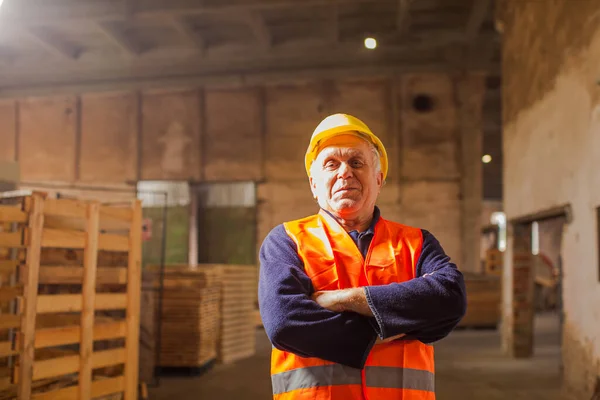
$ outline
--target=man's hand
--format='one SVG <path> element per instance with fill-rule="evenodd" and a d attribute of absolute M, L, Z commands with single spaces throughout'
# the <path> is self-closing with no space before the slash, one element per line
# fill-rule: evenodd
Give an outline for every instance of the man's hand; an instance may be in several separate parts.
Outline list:
<path fill-rule="evenodd" d="M 364 316 L 373 317 L 373 314 L 368 304 L 364 288 L 351 288 L 346 289 L 327 291 L 320 291 L 316 292 L 312 295 L 312 299 L 325 308 L 331 311 L 338 312 L 350 311 L 355 312 Z"/>

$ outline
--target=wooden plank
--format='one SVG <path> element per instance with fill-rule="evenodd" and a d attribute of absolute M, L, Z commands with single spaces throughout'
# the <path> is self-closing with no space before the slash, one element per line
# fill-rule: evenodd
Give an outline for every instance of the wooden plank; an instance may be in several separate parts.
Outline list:
<path fill-rule="evenodd" d="M 37 308 L 37 312 L 41 314 L 46 313 L 73 312 L 81 311 L 82 307 L 82 295 L 78 294 L 68 294 L 64 295 L 42 295 L 38 296 Z M 96 295 L 95 306 L 95 310 L 112 310 L 125 309 L 127 306 L 127 294 L 123 293 L 101 293 Z"/>
<path fill-rule="evenodd" d="M 123 376 L 118 377 L 93 381 L 91 387 L 91 397 L 96 398 L 118 393 L 123 391 L 125 381 Z M 35 394 L 31 398 L 35 400 L 79 400 L 78 386 L 73 386 L 71 387 L 65 388 L 53 391 Z"/>
<path fill-rule="evenodd" d="M 10 275 L 16 272 L 16 269 L 19 264 L 20 263 L 16 260 L 0 260 L 0 276 L 3 276 Z"/>
<path fill-rule="evenodd" d="M 30 216 L 29 220 L 30 240 L 30 245 L 27 250 L 27 263 L 26 274 L 22 277 L 24 286 L 23 301 L 23 309 L 21 323 L 21 337 L 22 341 L 20 351 L 19 374 L 20 378 L 19 382 L 18 395 L 18 400 L 26 400 L 31 398 L 31 387 L 34 365 L 35 341 L 36 318 L 38 283 L 44 216 L 44 199 L 39 195 L 34 194 L 31 198 L 30 205 Z"/>
<path fill-rule="evenodd" d="M 4 341 L 6 342 L 0 342 L 0 357 L 7 357 L 13 355 L 17 355 L 18 351 L 14 349 L 13 348 L 12 343 L 8 341 Z"/>
<path fill-rule="evenodd" d="M 140 322 L 141 272 L 141 252 L 142 216 L 141 202 L 138 200 L 133 203 L 133 213 L 129 240 L 130 244 L 129 255 L 127 294 L 127 330 L 126 343 L 127 359 L 131 361 L 125 364 L 125 393 L 124 400 L 137 400 L 138 381 L 139 339 Z"/>
<path fill-rule="evenodd" d="M 80 267 L 58 266 L 41 266 L 40 271 L 39 284 L 77 284 L 82 283 L 83 279 L 84 268 Z M 124 267 L 98 267 L 97 269 L 96 284 L 126 284 L 127 280 L 127 269 Z"/>
<path fill-rule="evenodd" d="M 15 299 L 23 294 L 23 287 L 21 286 L 15 286 L 11 287 L 0 287 L 0 303 L 5 303 Z"/>
<path fill-rule="evenodd" d="M 1 331 L 13 328 L 18 328 L 20 327 L 22 322 L 21 320 L 21 316 L 17 315 L 9 314 L 4 314 L 0 315 L 0 331 Z"/>
<path fill-rule="evenodd" d="M 27 214 L 19 208 L 14 206 L 0 205 L 0 222 L 13 222 L 22 223 L 27 222 L 28 218 Z"/>
<path fill-rule="evenodd" d="M 4 247 L 19 248 L 24 247 L 22 231 L 19 230 L 14 232 L 0 232 L 0 247 Z"/>
<path fill-rule="evenodd" d="M 87 206 L 85 202 L 79 200 L 69 199 L 52 199 L 50 198 L 45 200 L 44 215 L 47 216 L 56 216 L 63 217 L 80 218 L 82 219 L 86 217 L 86 212 Z"/>
<path fill-rule="evenodd" d="M 41 348 L 52 347 L 76 343 L 80 340 L 81 334 L 81 329 L 79 325 L 45 329 L 36 332 L 35 344 L 35 348 Z M 126 330 L 126 326 L 125 322 L 114 322 L 112 323 L 104 323 L 96 324 L 93 328 L 93 337 L 94 341 L 101 340 L 107 340 L 121 338 L 125 337 Z"/>
<path fill-rule="evenodd" d="M 35 362 L 33 370 L 33 380 L 52 378 L 74 373 L 79 370 L 80 363 L 80 359 L 77 354 L 72 356 L 68 356 L 56 358 Z M 124 363 L 126 353 L 124 348 L 114 349 L 95 352 L 91 355 L 91 362 L 92 368 L 100 368 Z"/>
<path fill-rule="evenodd" d="M 99 203 L 90 203 L 87 208 L 87 213 L 86 246 L 84 250 L 84 271 L 82 289 L 81 333 L 80 350 L 79 391 L 79 399 L 84 400 L 89 400 L 91 393 L 92 373 L 91 356 L 93 352 L 93 345 L 94 341 L 93 336 L 95 303 L 96 291 L 96 273 L 98 253 L 99 222 L 100 218 L 100 207 Z"/>
<path fill-rule="evenodd" d="M 127 236 L 111 234 L 99 234 L 98 245 L 99 250 L 114 251 L 122 251 L 124 252 L 129 250 L 129 239 Z"/>
<path fill-rule="evenodd" d="M 85 244 L 85 233 L 81 231 L 69 230 L 62 230 L 46 228 L 43 230 L 42 243 L 42 247 L 63 248 L 84 248 Z"/>

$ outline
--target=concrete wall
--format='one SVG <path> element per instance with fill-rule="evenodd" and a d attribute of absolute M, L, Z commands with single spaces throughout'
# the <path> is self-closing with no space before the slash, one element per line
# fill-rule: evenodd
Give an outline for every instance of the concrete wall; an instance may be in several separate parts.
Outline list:
<path fill-rule="evenodd" d="M 600 371 L 600 288 L 598 272 L 598 245 L 595 207 L 600 206 L 600 82 L 600 3 L 595 1 L 579 1 L 565 0 L 526 2 L 519 0 L 507 0 L 499 7 L 498 24 L 504 32 L 503 62 L 504 102 L 504 165 L 505 211 L 509 219 L 568 203 L 572 205 L 573 221 L 565 227 L 562 248 L 564 275 L 564 298 L 565 316 L 563 353 L 566 383 L 571 387 L 586 392 L 579 398 L 589 398 Z"/>
<path fill-rule="evenodd" d="M 351 113 L 364 120 L 382 139 L 391 157 L 389 177 L 380 199 L 383 215 L 390 219 L 428 229 L 438 237 L 447 251 L 464 270 L 477 269 L 479 235 L 481 200 L 481 109 L 484 87 L 484 76 L 451 76 L 443 74 L 427 74 L 388 78 L 307 82 L 254 87 L 192 89 L 184 91 L 161 91 L 106 93 L 6 100 L 0 103 L 0 140 L 7 145 L 0 148 L 0 159 L 19 160 L 23 180 L 29 183 L 55 181 L 76 184 L 117 185 L 138 180 L 224 181 L 249 180 L 258 182 L 259 218 L 259 242 L 277 223 L 315 213 L 318 209 L 311 195 L 303 164 L 303 156 L 312 131 L 324 116 L 337 112 Z M 431 96 L 431 111 L 419 112 L 412 106 L 416 95 Z"/>

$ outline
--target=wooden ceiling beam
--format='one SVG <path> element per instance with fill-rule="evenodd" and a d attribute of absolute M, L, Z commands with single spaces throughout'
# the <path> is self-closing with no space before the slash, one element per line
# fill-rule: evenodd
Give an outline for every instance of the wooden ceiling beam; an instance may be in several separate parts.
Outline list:
<path fill-rule="evenodd" d="M 30 39 L 49 52 L 61 58 L 72 61 L 78 59 L 83 51 L 83 48 L 69 43 L 63 40 L 50 30 L 42 27 L 32 27 L 24 29 Z"/>
<path fill-rule="evenodd" d="M 186 41 L 195 47 L 200 56 L 203 56 L 205 53 L 207 45 L 205 40 L 201 34 L 195 29 L 192 23 L 188 20 L 184 18 L 180 18 L 176 17 L 171 21 L 172 25 Z"/>
<path fill-rule="evenodd" d="M 397 5 L 396 28 L 399 36 L 401 37 L 407 34 L 409 29 L 409 25 L 410 7 L 413 0 L 397 0 L 398 4 Z"/>
<path fill-rule="evenodd" d="M 248 26 L 251 30 L 255 38 L 259 44 L 261 48 L 267 50 L 271 48 L 273 44 L 273 37 L 269 29 L 263 16 L 259 13 L 255 11 L 248 11 L 243 13 L 243 20 Z"/>
<path fill-rule="evenodd" d="M 491 5 L 492 0 L 472 0 L 472 4 L 465 31 L 466 36 L 468 41 L 472 42 L 476 39 L 480 32 L 483 24 L 487 15 L 489 9 Z"/>
<path fill-rule="evenodd" d="M 96 25 L 101 33 L 102 32 L 107 39 L 122 50 L 127 56 L 139 56 L 144 52 L 144 48 L 138 43 L 128 36 L 125 29 L 120 27 L 113 23 L 107 22 L 98 22 Z"/>
<path fill-rule="evenodd" d="M 11 24 L 17 25 L 30 24 L 57 25 L 68 21 L 114 21 L 125 20 L 131 16 L 137 19 L 170 19 L 176 16 L 213 14 L 228 15 L 246 12 L 256 12 L 317 7 L 330 7 L 332 0 L 292 0 L 276 2 L 263 0 L 257 0 L 236 5 L 226 4 L 202 5 L 201 2 L 186 0 L 149 0 L 136 3 L 133 10 L 129 1 L 121 0 L 121 2 L 96 2 L 80 1 L 67 5 L 54 5 L 50 2 L 45 2 L 31 6 L 19 2 L 17 6 L 9 8 L 0 14 L 0 25 Z M 369 3 L 373 0 L 338 0 L 341 7 L 345 5 Z M 378 1 L 392 4 L 399 0 L 378 0 Z"/>

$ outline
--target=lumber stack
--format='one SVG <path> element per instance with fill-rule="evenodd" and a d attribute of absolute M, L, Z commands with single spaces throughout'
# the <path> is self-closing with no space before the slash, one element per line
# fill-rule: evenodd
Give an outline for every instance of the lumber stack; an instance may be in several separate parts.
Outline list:
<path fill-rule="evenodd" d="M 458 326 L 469 327 L 496 327 L 500 319 L 501 295 L 501 280 L 500 276 L 469 273 L 464 272 L 465 281 L 467 292 L 467 313 Z"/>
<path fill-rule="evenodd" d="M 257 293 L 257 267 L 250 265 L 221 265 L 223 286 L 222 291 L 221 326 L 218 360 L 223 363 L 230 363 L 254 355 L 256 350 L 256 340 L 255 333 L 256 329 L 255 308 Z"/>
<path fill-rule="evenodd" d="M 195 267 L 175 265 L 167 265 L 164 270 L 162 296 L 161 300 L 160 345 L 158 361 L 160 368 L 202 368 L 217 358 L 217 344 L 219 332 L 219 321 L 221 292 L 221 272 L 219 268 L 211 266 L 203 266 Z M 157 289 L 160 277 L 156 267 L 152 267 L 152 288 Z M 159 290 L 154 290 L 154 302 L 157 307 L 159 303 Z"/>
<path fill-rule="evenodd" d="M 51 199 L 38 192 L 21 198 L 16 207 L 23 211 L 21 242 L 0 241 L 0 248 L 9 244 L 18 245 L 22 251 L 12 254 L 11 262 L 15 262 L 20 289 L 18 315 L 20 335 L 9 343 L 11 351 L 16 353 L 17 359 L 11 365 L 12 371 L 10 382 L 15 387 L 18 398 L 36 400 L 111 398 L 136 399 L 138 387 L 138 347 L 141 247 L 141 204 L 137 200 L 128 206 L 113 206 L 73 199 Z M 18 215 L 6 209 L 15 205 L 1 205 L 0 214 Z M 7 393 L 6 387 L 0 387 L 0 392 Z"/>

